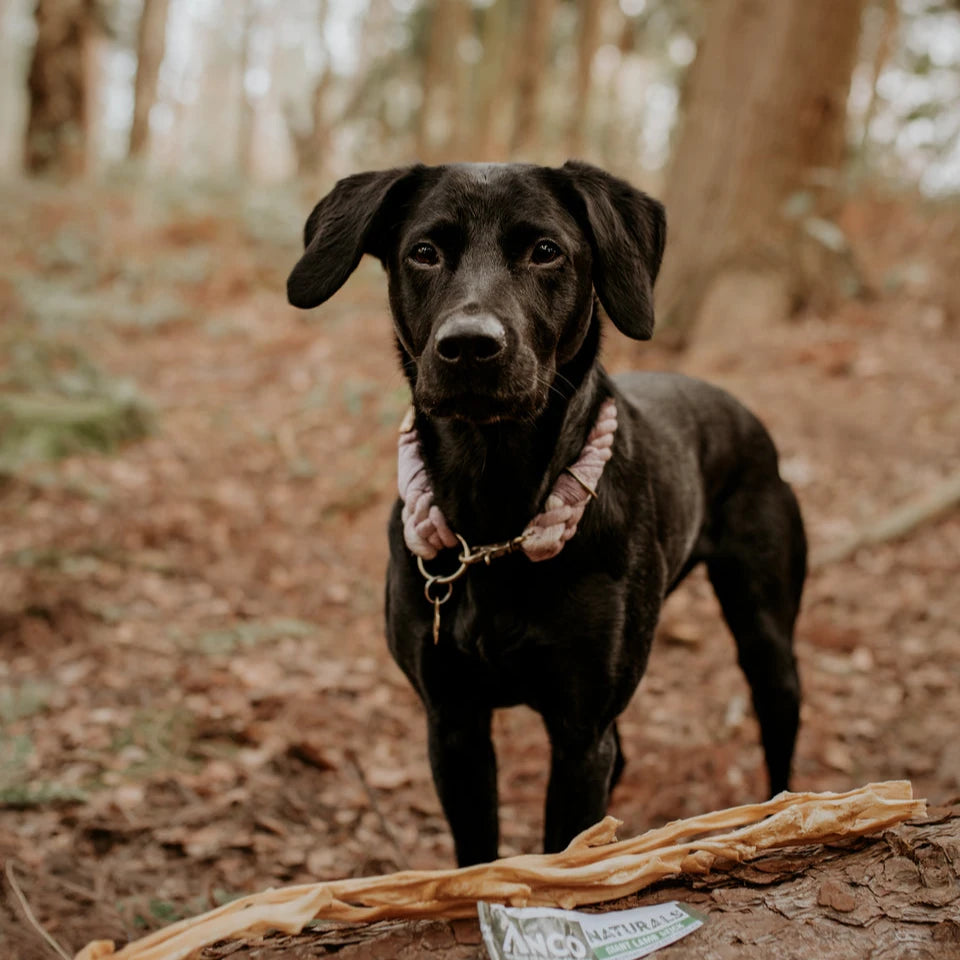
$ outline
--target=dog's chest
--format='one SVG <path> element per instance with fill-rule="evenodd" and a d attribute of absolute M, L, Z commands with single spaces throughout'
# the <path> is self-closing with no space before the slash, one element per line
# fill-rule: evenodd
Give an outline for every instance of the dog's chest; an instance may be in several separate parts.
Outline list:
<path fill-rule="evenodd" d="M 467 616 L 457 618 L 446 641 L 452 643 L 459 655 L 490 676 L 506 681 L 515 672 L 526 672 L 527 663 L 538 647 L 542 646 L 536 631 L 520 629 L 517 624 L 482 617 L 476 618 Z"/>
<path fill-rule="evenodd" d="M 522 575 L 512 577 L 490 576 L 490 571 L 478 570 L 470 572 L 455 597 L 450 612 L 445 611 L 449 632 L 449 639 L 462 654 L 494 666 L 513 657 L 535 644 L 543 628 L 544 614 L 540 607 L 534 586 L 527 582 L 529 578 Z"/>
<path fill-rule="evenodd" d="M 616 614 L 619 597 L 610 595 L 608 579 L 601 573 L 584 570 L 574 577 L 559 558 L 540 564 L 532 564 L 524 557 L 502 559 L 502 567 L 472 569 L 457 586 L 449 611 L 441 610 L 441 616 L 446 619 L 446 638 L 459 652 L 495 668 L 506 668 L 531 657 L 550 656 L 577 637 L 607 634 L 621 618 Z M 600 580 L 605 587 L 606 602 L 599 604 L 595 600 Z"/>

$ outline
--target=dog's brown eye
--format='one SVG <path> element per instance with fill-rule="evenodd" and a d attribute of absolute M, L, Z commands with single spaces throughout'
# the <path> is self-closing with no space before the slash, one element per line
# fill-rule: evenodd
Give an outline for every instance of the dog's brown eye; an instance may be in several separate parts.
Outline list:
<path fill-rule="evenodd" d="M 430 243 L 421 242 L 416 244 L 413 248 L 410 254 L 410 258 L 418 264 L 430 266 L 436 265 L 439 261 L 439 254 L 436 248 Z"/>
<path fill-rule="evenodd" d="M 558 259 L 561 255 L 561 251 L 559 247 L 551 241 L 545 240 L 540 240 L 534 247 L 531 253 L 531 262 L 540 265 L 552 263 Z"/>

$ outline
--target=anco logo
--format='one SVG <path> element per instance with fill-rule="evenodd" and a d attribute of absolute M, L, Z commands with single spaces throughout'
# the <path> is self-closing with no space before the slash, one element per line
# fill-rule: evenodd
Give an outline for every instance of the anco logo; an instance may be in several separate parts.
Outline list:
<path fill-rule="evenodd" d="M 557 931 L 549 932 L 525 930 L 519 925 L 508 923 L 504 926 L 502 947 L 504 955 L 511 958 L 545 958 L 545 960 L 580 960 L 592 956 L 592 952 L 582 939 L 570 931 L 562 933 Z"/>

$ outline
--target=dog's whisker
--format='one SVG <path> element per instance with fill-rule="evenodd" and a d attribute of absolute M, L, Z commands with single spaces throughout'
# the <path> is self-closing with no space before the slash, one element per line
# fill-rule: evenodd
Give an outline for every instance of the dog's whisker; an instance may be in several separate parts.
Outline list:
<path fill-rule="evenodd" d="M 536 374 L 536 382 L 559 397 L 564 400 L 568 400 L 568 395 L 563 393 L 556 385 L 556 384 L 539 374 Z"/>

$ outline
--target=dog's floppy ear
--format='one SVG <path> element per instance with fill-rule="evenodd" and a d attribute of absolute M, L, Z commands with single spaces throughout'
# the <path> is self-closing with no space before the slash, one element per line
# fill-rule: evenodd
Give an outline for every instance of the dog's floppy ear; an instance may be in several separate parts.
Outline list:
<path fill-rule="evenodd" d="M 288 301 L 296 307 L 311 308 L 324 302 L 342 286 L 357 266 L 365 252 L 383 258 L 384 213 L 390 204 L 390 194 L 401 184 L 414 180 L 421 167 L 405 167 L 357 174 L 339 180 L 332 189 L 316 206 L 309 216 L 304 229 L 305 252 L 293 269 L 287 281 Z"/>
<path fill-rule="evenodd" d="M 607 314 L 622 333 L 635 339 L 650 339 L 654 328 L 653 286 L 662 258 L 667 231 L 663 205 L 619 178 L 591 165 L 569 160 L 561 169 L 568 175 L 583 204 L 583 226 L 592 246 L 594 288 Z"/>

